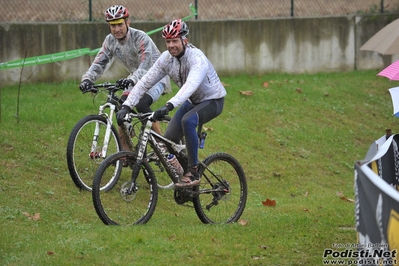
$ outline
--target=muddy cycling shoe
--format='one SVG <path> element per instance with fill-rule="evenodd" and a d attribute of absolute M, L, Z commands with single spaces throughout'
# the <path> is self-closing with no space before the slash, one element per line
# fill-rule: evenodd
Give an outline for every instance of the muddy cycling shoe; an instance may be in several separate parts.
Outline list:
<path fill-rule="evenodd" d="M 201 183 L 200 182 L 199 176 L 197 172 L 187 172 L 184 177 L 177 183 L 175 185 L 176 188 L 190 188 L 196 186 L 197 186 Z"/>

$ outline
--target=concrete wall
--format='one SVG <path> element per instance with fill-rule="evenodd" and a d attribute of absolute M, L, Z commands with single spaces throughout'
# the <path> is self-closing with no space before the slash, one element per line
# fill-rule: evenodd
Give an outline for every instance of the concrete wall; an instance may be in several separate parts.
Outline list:
<path fill-rule="evenodd" d="M 196 46 L 204 51 L 221 75 L 232 75 L 245 73 L 254 74 L 261 74 L 271 72 L 304 73 L 339 71 L 348 71 L 358 69 L 380 69 L 397 59 L 393 56 L 383 56 L 374 52 L 359 51 L 360 47 L 379 30 L 392 21 L 399 17 L 399 13 L 394 15 L 325 17 L 319 18 L 295 18 L 273 19 L 218 21 L 188 21 L 190 31 L 189 39 Z M 95 49 L 100 47 L 105 36 L 109 31 L 105 23 L 67 23 L 45 24 L 12 24 L 0 23 L 0 61 L 5 62 L 13 60 L 83 48 Z M 21 74 L 23 80 L 29 77 L 29 81 L 33 82 L 40 81 L 46 82 L 68 80 L 80 80 L 81 75 L 85 72 L 94 58 L 93 56 L 84 56 L 74 59 L 49 64 L 4 70 L 0 70 L 0 85 L 11 84 L 19 81 Z M 113 81 L 120 77 L 125 76 L 126 72 L 115 64 L 101 80 L 108 80 Z M 154 22 L 131 23 L 134 28 L 142 29 L 147 32 L 162 26 L 166 23 Z M 165 43 L 158 32 L 150 36 L 157 44 L 161 51 L 165 50 Z"/>

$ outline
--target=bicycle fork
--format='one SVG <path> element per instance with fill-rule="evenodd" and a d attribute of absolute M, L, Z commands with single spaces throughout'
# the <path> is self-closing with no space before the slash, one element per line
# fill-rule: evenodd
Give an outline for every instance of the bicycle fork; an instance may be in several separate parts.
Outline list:
<path fill-rule="evenodd" d="M 106 130 L 104 139 L 102 149 L 100 153 L 98 153 L 97 148 L 98 140 L 100 133 L 100 123 L 96 121 L 96 124 L 91 148 L 90 157 L 93 159 L 101 157 L 104 158 L 106 157 L 107 153 L 108 146 L 111 133 L 112 122 L 112 118 L 114 114 L 115 110 L 115 105 L 108 103 L 107 103 L 99 107 L 99 115 L 103 115 L 106 117 L 107 121 Z M 111 108 L 110 109 L 110 114 L 105 113 L 104 110 L 107 107 Z"/>

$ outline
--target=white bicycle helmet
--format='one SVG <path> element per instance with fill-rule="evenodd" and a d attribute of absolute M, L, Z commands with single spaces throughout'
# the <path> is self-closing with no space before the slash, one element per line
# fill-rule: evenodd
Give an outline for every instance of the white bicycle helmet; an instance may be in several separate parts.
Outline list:
<path fill-rule="evenodd" d="M 106 21 L 111 24 L 115 24 L 122 23 L 124 20 L 125 19 L 129 17 L 129 13 L 128 9 L 121 5 L 115 5 L 110 7 L 105 11 L 104 16 L 105 21 Z"/>

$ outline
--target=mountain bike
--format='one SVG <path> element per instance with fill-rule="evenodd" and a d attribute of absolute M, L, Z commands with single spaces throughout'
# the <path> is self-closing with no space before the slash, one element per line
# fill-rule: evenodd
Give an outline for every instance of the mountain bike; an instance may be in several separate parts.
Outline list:
<path fill-rule="evenodd" d="M 129 118 L 142 120 L 142 125 L 138 142 L 135 151 L 120 151 L 106 158 L 100 165 L 95 174 L 92 188 L 92 199 L 97 214 L 105 225 L 131 225 L 147 223 L 154 213 L 158 199 L 158 189 L 156 177 L 152 168 L 145 156 L 147 147 L 151 147 L 158 157 L 160 162 L 166 171 L 173 184 L 178 183 L 181 177 L 168 161 L 167 156 L 159 147 L 159 143 L 163 143 L 176 157 L 183 168 L 187 172 L 187 157 L 184 144 L 176 143 L 162 136 L 151 130 L 153 113 L 144 114 L 130 114 Z M 232 156 L 226 153 L 216 152 L 198 163 L 198 171 L 200 178 L 200 183 L 197 187 L 183 189 L 174 187 L 174 200 L 178 205 L 193 204 L 197 215 L 203 223 L 229 223 L 236 222 L 243 213 L 247 198 L 247 184 L 244 171 L 239 162 Z M 104 185 L 112 183 L 105 191 L 101 189 Z M 199 136 L 204 136 L 201 132 L 202 125 L 198 130 Z M 123 167 L 123 162 L 127 162 L 129 167 Z M 202 139 L 198 138 L 200 144 Z"/>
<path fill-rule="evenodd" d="M 94 85 L 93 88 L 97 91 L 93 100 L 101 103 L 98 114 L 92 114 L 84 117 L 74 126 L 68 139 L 66 156 L 69 173 L 74 183 L 79 189 L 86 190 L 91 190 L 94 174 L 101 162 L 109 155 L 122 150 L 121 138 L 118 131 L 113 122 L 115 114 L 120 108 L 122 103 L 121 99 L 118 97 L 117 92 L 123 90 L 123 88 L 118 88 L 115 84 L 107 83 Z M 159 188 L 171 188 L 173 184 L 166 175 L 156 156 L 152 156 L 153 153 L 149 152 L 150 162 L 154 164 L 153 170 L 157 176 L 158 184 Z M 136 136 L 131 124 L 126 123 L 122 128 L 122 133 L 128 141 L 129 150 L 135 149 L 131 138 Z M 168 123 L 171 117 L 166 117 L 159 123 L 161 131 L 165 130 Z M 101 188 L 106 190 L 107 183 Z M 100 98 L 105 96 L 105 100 Z M 88 91 L 82 93 L 91 92 Z"/>

